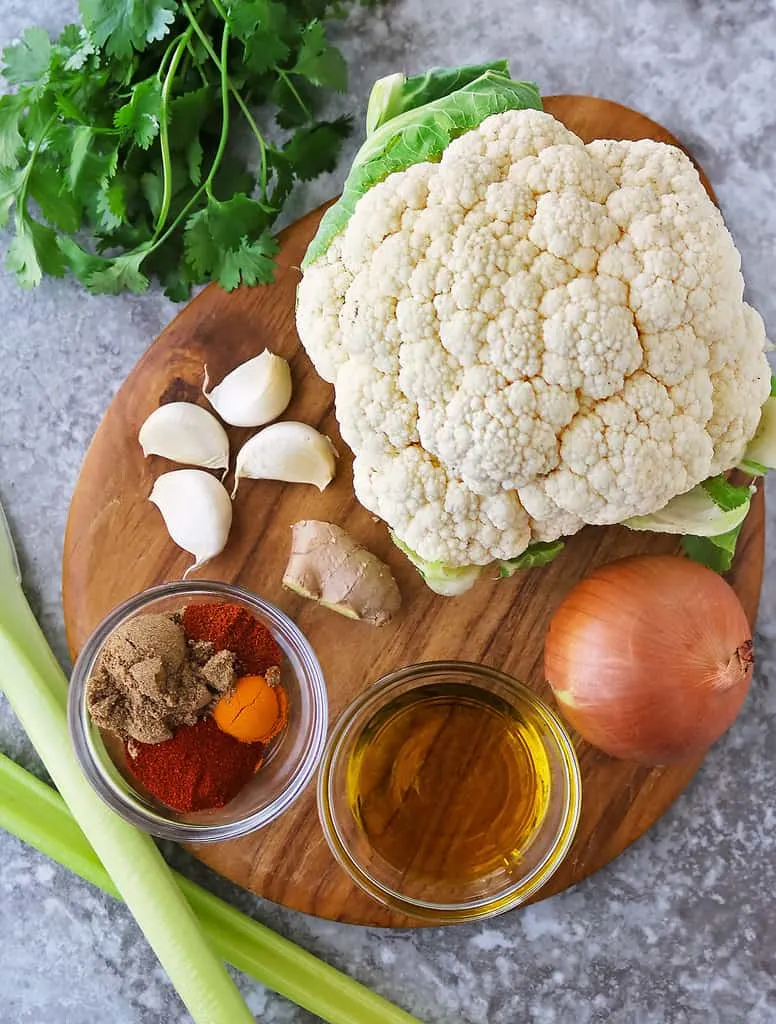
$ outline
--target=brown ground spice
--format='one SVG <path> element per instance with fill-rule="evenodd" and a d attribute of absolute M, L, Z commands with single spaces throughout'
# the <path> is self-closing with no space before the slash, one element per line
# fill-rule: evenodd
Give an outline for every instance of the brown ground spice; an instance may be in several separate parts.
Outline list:
<path fill-rule="evenodd" d="M 234 656 L 230 650 L 215 651 L 214 645 L 200 642 L 188 643 L 178 614 L 172 616 L 150 613 L 137 616 L 120 626 L 106 641 L 95 672 L 87 686 L 87 706 L 91 717 L 97 725 L 122 737 L 148 743 L 158 743 L 169 739 L 180 725 L 193 725 L 214 700 L 228 692 L 235 683 Z"/>

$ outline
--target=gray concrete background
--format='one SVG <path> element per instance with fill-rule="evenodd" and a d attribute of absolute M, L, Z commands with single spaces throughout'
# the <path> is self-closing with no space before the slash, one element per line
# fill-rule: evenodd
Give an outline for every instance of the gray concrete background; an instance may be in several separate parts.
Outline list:
<path fill-rule="evenodd" d="M 757 638 L 759 665 L 751 695 L 737 725 L 715 748 L 687 793 L 649 834 L 600 874 L 562 896 L 485 924 L 442 930 L 385 933 L 317 922 L 240 893 L 176 851 L 170 853 L 177 865 L 254 915 L 414 1013 L 428 1024 L 519 1024 L 699 1024 L 776 1022 L 776 689 L 776 574 L 769 556 Z M 508 56 L 515 75 L 537 79 L 544 92 L 592 93 L 633 105 L 664 124 L 689 146 L 708 172 L 742 253 L 750 296 L 776 336 L 773 264 L 776 247 L 776 4 L 771 0 L 490 0 L 388 0 L 377 14 L 360 13 L 338 30 L 352 70 L 351 95 L 337 105 L 361 116 L 370 83 L 382 73 Z M 154 290 L 142 297 L 89 297 L 71 283 L 50 282 L 28 295 L 4 271 L 0 276 L 0 493 L 20 543 L 29 595 L 56 650 L 65 656 L 59 585 L 62 536 L 70 496 L 87 443 L 116 388 L 176 308 Z M 0 844 L 0 1024 L 86 1024 L 102 1018 L 116 1024 L 176 1024 L 187 1017 L 128 914 L 118 905 L 3 833 Z M 70 0 L 2 0 L 0 44 L 7 45 L 30 23 L 57 29 L 75 14 Z M 249 1005 L 262 1020 L 297 1024 L 314 1018 L 242 978 Z M 40 764 L 4 703 L 0 705 L 0 749 L 38 772 Z M 296 197 L 297 213 L 333 193 L 344 178 L 345 160 L 338 172 Z M 768 494 L 776 510 L 774 481 Z"/>

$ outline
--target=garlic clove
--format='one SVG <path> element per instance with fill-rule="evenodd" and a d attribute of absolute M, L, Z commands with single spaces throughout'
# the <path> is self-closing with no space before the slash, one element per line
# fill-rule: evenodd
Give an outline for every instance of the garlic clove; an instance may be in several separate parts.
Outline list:
<path fill-rule="evenodd" d="M 286 408 L 291 400 L 292 384 L 289 362 L 265 349 L 260 355 L 236 367 L 216 386 L 208 393 L 209 377 L 206 365 L 203 393 L 222 419 L 233 426 L 244 427 L 260 426 L 278 417 Z"/>
<path fill-rule="evenodd" d="M 227 469 L 229 465 L 229 441 L 224 428 L 210 412 L 192 403 L 184 402 L 175 402 L 159 406 L 143 423 L 138 436 L 144 455 L 158 455 L 176 462 L 212 469 Z"/>
<path fill-rule="evenodd" d="M 322 492 L 335 476 L 337 452 L 330 439 L 307 424 L 293 421 L 284 421 L 267 427 L 245 443 L 237 455 L 233 499 L 241 478 L 281 480 L 286 482 L 314 484 Z"/>
<path fill-rule="evenodd" d="M 191 573 L 222 552 L 227 542 L 232 520 L 232 506 L 228 493 L 222 483 L 210 474 L 198 469 L 183 469 L 164 474 L 156 480 L 149 499 L 160 511 L 171 539 L 180 547 L 195 556 L 195 562 L 185 571 L 184 580 Z"/>

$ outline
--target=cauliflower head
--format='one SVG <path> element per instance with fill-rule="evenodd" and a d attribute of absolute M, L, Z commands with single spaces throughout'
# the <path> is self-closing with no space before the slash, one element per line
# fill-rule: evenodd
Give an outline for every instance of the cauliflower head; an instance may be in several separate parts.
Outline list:
<path fill-rule="evenodd" d="M 651 141 L 582 141 L 546 112 L 528 109 L 495 114 L 448 145 L 438 162 L 415 164 L 373 186 L 361 197 L 343 231 L 305 272 L 298 293 L 297 324 L 300 338 L 321 376 L 334 384 L 342 436 L 355 453 L 354 482 L 358 501 L 387 522 L 401 542 L 423 559 L 461 567 L 514 558 L 535 542 L 550 542 L 590 524 L 610 524 L 653 513 L 700 482 L 737 464 L 754 433 L 771 386 L 763 321 L 744 300 L 739 253 L 689 157 L 675 147 Z"/>

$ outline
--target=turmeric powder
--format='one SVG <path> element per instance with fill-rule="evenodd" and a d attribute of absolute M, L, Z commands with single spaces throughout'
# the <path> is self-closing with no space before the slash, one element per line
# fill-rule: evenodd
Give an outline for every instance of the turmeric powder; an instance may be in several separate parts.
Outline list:
<path fill-rule="evenodd" d="M 220 700 L 213 708 L 213 718 L 222 731 L 243 742 L 251 743 L 259 741 L 265 744 L 279 734 L 286 724 L 288 716 L 288 703 L 286 694 L 279 681 L 279 669 L 270 667 L 263 676 L 257 675 L 244 676 L 238 679 L 231 693 Z"/>

